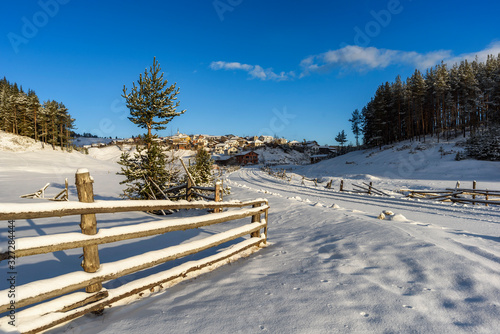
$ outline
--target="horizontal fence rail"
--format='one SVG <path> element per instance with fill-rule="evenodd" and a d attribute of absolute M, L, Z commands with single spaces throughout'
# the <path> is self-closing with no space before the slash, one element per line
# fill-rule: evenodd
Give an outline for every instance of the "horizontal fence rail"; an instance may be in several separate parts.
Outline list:
<path fill-rule="evenodd" d="M 233 256 L 244 256 L 264 247 L 267 242 L 267 228 L 269 204 L 264 198 L 244 202 L 236 201 L 223 202 L 154 200 L 138 201 L 129 200 L 93 202 L 92 180 L 87 170 L 79 170 L 76 175 L 76 184 L 80 202 L 70 202 L 22 204 L 0 204 L 0 222 L 18 219 L 31 219 L 80 215 L 82 233 L 75 232 L 16 238 L 15 251 L 0 243 L 0 261 L 83 247 L 83 271 L 70 272 L 59 276 L 27 283 L 16 287 L 16 298 L 14 302 L 9 295 L 9 289 L 0 291 L 0 332 L 11 329 L 12 314 L 11 310 L 13 302 L 16 309 L 25 308 L 15 312 L 16 330 L 25 333 L 37 333 L 90 312 L 102 312 L 105 306 L 109 306 L 124 298 L 137 294 L 143 294 L 163 284 L 174 284 L 180 279 L 201 273 L 201 269 L 208 267 L 214 268 L 224 264 Z M 99 263 L 98 245 L 153 236 L 181 230 L 193 229 L 241 219 L 251 216 L 251 222 L 196 240 L 133 256 L 112 262 Z M 96 214 L 114 213 L 135 211 L 176 210 L 181 209 L 212 209 L 213 213 L 184 218 L 174 218 L 131 225 L 97 229 Z M 161 264 L 209 249 L 245 236 L 249 237 L 216 254 L 194 261 L 187 262 L 170 269 L 137 279 L 112 289 L 103 288 L 102 283 L 157 266 Z M 192 187 L 204 191 L 204 187 Z"/>

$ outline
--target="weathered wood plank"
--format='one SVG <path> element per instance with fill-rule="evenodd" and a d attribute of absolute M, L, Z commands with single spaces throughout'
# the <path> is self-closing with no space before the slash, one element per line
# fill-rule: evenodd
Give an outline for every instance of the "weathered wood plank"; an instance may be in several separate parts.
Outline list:
<path fill-rule="evenodd" d="M 146 237 L 171 232 L 202 227 L 216 224 L 252 216 L 259 212 L 263 212 L 270 207 L 266 205 L 256 208 L 251 208 L 225 212 L 212 215 L 186 218 L 179 218 L 167 220 L 149 222 L 135 225 L 135 231 L 127 231 L 131 226 L 107 228 L 109 229 L 100 229 L 98 234 L 91 236 L 84 236 L 80 234 L 72 233 L 66 233 L 47 236 L 42 236 L 22 238 L 17 239 L 16 257 L 20 257 L 47 253 L 93 245 L 105 244 L 130 239 Z M 0 253 L 0 261 L 8 258 L 8 252 Z M 35 247 L 29 247 L 31 240 L 35 240 L 39 246 Z M 46 238 L 46 242 L 42 241 Z M 54 242 L 54 239 L 59 240 Z"/>
<path fill-rule="evenodd" d="M 84 203 L 72 201 L 64 202 L 32 203 L 0 203 L 0 220 L 27 219 L 55 217 L 59 217 L 72 215 L 112 213 L 122 212 L 139 211 L 189 209 L 240 208 L 238 207 L 250 206 L 256 203 L 268 202 L 264 199 L 251 200 L 253 201 L 241 202 L 236 201 L 230 202 L 217 202 L 195 201 L 191 202 L 183 201 L 173 202 L 169 200 L 144 200 L 140 201 L 128 200 L 104 201 L 97 201 L 93 203 Z"/>
<path fill-rule="evenodd" d="M 213 235 L 203 239 L 190 242 L 185 244 L 169 247 L 159 251 L 153 251 L 149 252 L 111 263 L 102 264 L 98 272 L 92 273 L 75 272 L 67 274 L 51 279 L 33 282 L 17 287 L 17 295 L 22 299 L 16 300 L 16 307 L 20 308 L 29 305 L 62 295 L 85 287 L 93 284 L 114 279 L 142 270 L 153 267 L 162 263 L 196 253 L 219 245 L 252 233 L 265 227 L 266 221 L 253 223 Z M 0 309 L 6 309 L 10 303 L 8 296 L 8 290 L 0 291 Z M 55 285 L 54 281 L 57 281 L 58 286 Z M 59 282 L 64 282 L 63 286 Z"/>
<path fill-rule="evenodd" d="M 79 202 L 92 203 L 94 202 L 93 184 L 93 179 L 91 179 L 89 171 L 86 169 L 79 169 L 75 175 L 75 183 L 77 190 Z M 83 245 L 83 260 L 81 265 L 85 272 L 94 273 L 100 268 L 100 262 L 98 250 L 98 245 Z M 95 213 L 90 214 L 82 214 L 80 227 L 83 235 L 93 235 L 97 234 L 97 223 Z M 101 282 L 86 286 L 86 292 L 90 293 L 99 291 L 103 288 Z"/>

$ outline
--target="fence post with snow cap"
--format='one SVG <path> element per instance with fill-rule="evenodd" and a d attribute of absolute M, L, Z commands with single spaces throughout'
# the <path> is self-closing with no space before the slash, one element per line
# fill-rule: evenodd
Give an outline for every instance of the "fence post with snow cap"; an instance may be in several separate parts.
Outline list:
<path fill-rule="evenodd" d="M 258 213 L 254 215 L 253 214 L 251 222 L 253 223 L 257 222 L 261 222 L 261 215 L 262 214 Z M 260 231 L 256 231 L 251 233 L 251 237 L 259 237 L 260 235 Z M 261 203 L 257 203 L 252 206 L 253 208 L 260 207 L 261 205 Z M 267 224 L 267 221 L 266 222 Z"/>
<path fill-rule="evenodd" d="M 223 197 L 222 190 L 222 181 L 216 181 L 215 186 L 215 191 L 214 198 L 215 202 L 219 202 L 222 201 Z M 215 210 L 214 208 L 214 213 L 222 212 L 220 211 L 223 209 L 216 208 Z"/>
<path fill-rule="evenodd" d="M 88 170 L 83 168 L 76 170 L 75 179 L 79 202 L 94 203 L 93 181 Z M 99 269 L 100 265 L 98 250 L 98 245 L 83 246 L 83 257 L 82 266 L 85 272 L 94 273 Z M 82 214 L 80 226 L 83 235 L 93 235 L 97 234 L 97 223 L 95 213 L 89 214 Z M 102 283 L 95 283 L 86 287 L 86 292 L 90 293 L 92 292 L 96 292 L 102 289 Z"/>

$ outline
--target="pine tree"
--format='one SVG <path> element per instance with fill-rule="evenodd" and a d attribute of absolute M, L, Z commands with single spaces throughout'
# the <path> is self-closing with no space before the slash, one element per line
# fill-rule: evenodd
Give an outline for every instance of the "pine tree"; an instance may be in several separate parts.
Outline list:
<path fill-rule="evenodd" d="M 132 116 L 128 119 L 141 128 L 147 129 L 147 136 L 151 141 L 152 135 L 152 130 L 156 131 L 166 129 L 166 125 L 176 116 L 182 115 L 185 111 L 175 112 L 180 102 L 176 101 L 179 91 L 175 83 L 166 88 L 169 80 L 163 79 L 163 73 L 159 74 L 162 69 L 154 56 L 153 64 L 149 70 L 145 69 L 144 76 L 141 73 L 137 85 L 133 84 L 130 94 L 127 94 L 127 90 L 124 85 L 122 97 L 126 98 L 126 105 L 129 109 Z"/>
<path fill-rule="evenodd" d="M 167 164 L 173 165 L 158 142 L 157 136 L 152 134 L 152 130 L 158 131 L 166 128 L 167 124 L 176 116 L 182 115 L 186 111 L 176 112 L 176 108 L 180 105 L 176 98 L 180 90 L 174 84 L 166 88 L 168 81 L 163 78 L 163 73 L 159 74 L 161 69 L 159 64 L 154 57 L 153 64 L 149 70 L 145 70 L 144 77 L 141 73 L 137 87 L 134 82 L 131 92 L 127 95 L 127 88 L 123 88 L 123 96 L 132 116 L 128 119 L 141 128 L 147 129 L 147 133 L 142 138 L 143 146 L 139 144 L 136 147 L 137 152 L 132 155 L 127 153 L 122 155 L 119 164 L 123 166 L 118 174 L 127 178 L 119 184 L 128 184 L 123 196 L 133 199 L 159 199 L 164 198 L 163 190 L 171 184 L 178 181 L 178 171 L 174 168 L 167 169 Z"/>
<path fill-rule="evenodd" d="M 355 109 L 351 116 L 351 119 L 349 119 L 349 122 L 351 122 L 351 128 L 356 140 L 356 146 L 359 146 L 359 137 L 361 133 L 362 116 L 358 109 Z"/>
<path fill-rule="evenodd" d="M 343 151 L 344 144 L 347 142 L 347 137 L 344 130 L 340 131 L 338 134 L 335 138 L 335 142 L 336 140 L 341 146 Z"/>
<path fill-rule="evenodd" d="M 188 169 L 192 176 L 196 185 L 203 186 L 207 186 L 211 184 L 212 178 L 212 169 L 213 161 L 210 155 L 206 150 L 202 148 L 202 149 L 198 150 L 195 159 L 195 164 L 189 167 Z"/>
<path fill-rule="evenodd" d="M 165 195 L 162 191 L 169 185 L 178 183 L 179 170 L 175 168 L 168 169 L 164 167 L 170 162 L 157 140 L 157 136 L 153 135 L 150 142 L 147 136 L 141 137 L 145 145 L 136 144 L 136 152 L 132 155 L 128 153 L 123 153 L 118 163 L 122 166 L 121 171 L 116 173 L 127 178 L 119 184 L 128 184 L 122 196 L 131 199 L 165 199 Z"/>

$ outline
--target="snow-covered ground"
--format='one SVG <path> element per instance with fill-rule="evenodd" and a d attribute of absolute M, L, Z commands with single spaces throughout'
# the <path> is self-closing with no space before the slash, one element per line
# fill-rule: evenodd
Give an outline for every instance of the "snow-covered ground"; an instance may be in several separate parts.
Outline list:
<path fill-rule="evenodd" d="M 224 182 L 232 187 L 232 194 L 225 199 L 243 200 L 267 197 L 271 207 L 269 214 L 269 246 L 249 257 L 128 304 L 107 309 L 103 316 L 88 315 L 54 329 L 50 333 L 216 333 L 471 333 L 497 333 L 500 324 L 500 206 L 476 206 L 410 199 L 395 191 L 403 188 L 440 189 L 453 187 L 459 179 L 463 188 L 476 179 L 479 188 L 500 189 L 500 163 L 470 161 L 454 161 L 455 152 L 463 148 L 453 143 L 427 143 L 425 149 L 409 142 L 378 150 L 359 151 L 313 165 L 301 166 L 283 166 L 293 178 L 290 182 L 273 177 L 255 167 L 243 168 L 227 176 Z M 121 191 L 120 177 L 114 174 L 119 169 L 111 153 L 100 156 L 51 151 L 9 152 L 0 150 L 0 202 L 27 202 L 17 196 L 36 190 L 48 182 L 54 183 L 47 193 L 58 192 L 67 177 L 72 185 L 76 168 L 87 167 L 95 179 L 94 190 L 97 200 L 117 199 Z M 67 251 L 18 259 L 19 284 L 79 269 L 81 250 Z M 177 243 L 190 241 L 212 233 L 210 227 L 195 230 L 108 245 L 99 248 L 104 262 Z M 78 216 L 65 218 L 16 221 L 19 237 L 78 231 Z M 154 216 L 138 213 L 99 215 L 97 219 L 100 227 L 134 224 L 159 219 Z M 370 182 L 392 195 L 388 197 L 338 192 L 340 178 L 345 179 L 345 188 L 352 189 L 352 183 Z M 302 175 L 322 181 L 316 188 L 312 182 L 301 185 Z M 393 211 L 395 219 L 376 219 L 383 210 Z M 0 242 L 6 242 L 6 226 L 0 226 Z M 73 185 L 70 190 L 70 200 L 77 199 Z M 330 178 L 333 182 L 332 190 L 323 187 Z M 0 278 L 0 291 L 6 288 L 6 281 Z M 6 264 L 1 262 L 0 272 L 6 272 Z M 441 157 L 440 146 L 449 154 Z"/>

